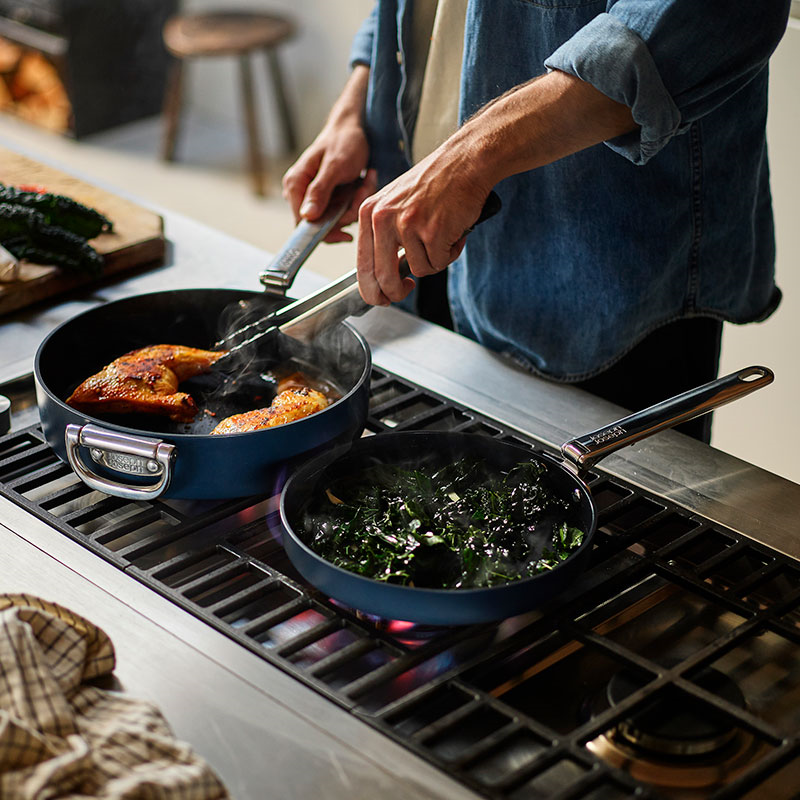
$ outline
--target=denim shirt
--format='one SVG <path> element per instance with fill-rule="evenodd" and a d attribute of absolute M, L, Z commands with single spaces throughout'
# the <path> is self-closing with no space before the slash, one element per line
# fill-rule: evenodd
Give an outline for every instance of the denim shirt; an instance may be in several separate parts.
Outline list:
<path fill-rule="evenodd" d="M 460 100 L 461 122 L 505 90 L 554 68 L 577 76 L 631 108 L 638 130 L 509 179 L 494 187 L 504 203 L 500 213 L 473 231 L 460 258 L 447 269 L 451 310 L 457 331 L 510 356 L 535 373 L 560 381 L 581 381 L 609 367 L 652 330 L 681 317 L 706 316 L 737 323 L 763 320 L 777 307 L 781 295 L 774 282 L 774 236 L 765 133 L 769 58 L 785 30 L 791 0 L 606 0 L 470 0 L 467 12 Z M 410 119 L 402 104 L 411 0 L 379 0 L 354 40 L 350 62 L 371 65 L 365 120 L 381 185 L 409 168 Z"/>

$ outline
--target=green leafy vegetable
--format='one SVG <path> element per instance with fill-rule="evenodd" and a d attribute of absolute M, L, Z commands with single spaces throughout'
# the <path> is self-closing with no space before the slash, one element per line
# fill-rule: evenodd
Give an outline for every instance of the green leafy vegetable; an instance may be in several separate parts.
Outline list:
<path fill-rule="evenodd" d="M 495 586 L 531 576 L 557 566 L 581 545 L 586 534 L 568 523 L 572 503 L 550 488 L 544 465 L 534 461 L 521 463 L 507 472 L 491 471 L 480 461 L 464 459 L 437 469 L 426 470 L 387 466 L 371 467 L 343 480 L 333 481 L 310 505 L 304 522 L 305 540 L 317 553 L 335 565 L 378 580 L 429 588 L 471 588 Z"/>
<path fill-rule="evenodd" d="M 41 214 L 46 224 L 60 227 L 85 239 L 92 239 L 104 232 L 114 230 L 111 221 L 98 211 L 64 195 L 59 195 L 43 191 L 36 191 L 0 184 L 0 203 L 31 209 Z"/>
<path fill-rule="evenodd" d="M 113 229 L 111 222 L 99 212 L 67 197 L 44 192 L 30 191 L 0 184 L 0 243 L 19 259 L 26 259 L 37 263 L 52 264 L 66 270 L 98 275 L 102 272 L 105 261 L 88 240 Z"/>

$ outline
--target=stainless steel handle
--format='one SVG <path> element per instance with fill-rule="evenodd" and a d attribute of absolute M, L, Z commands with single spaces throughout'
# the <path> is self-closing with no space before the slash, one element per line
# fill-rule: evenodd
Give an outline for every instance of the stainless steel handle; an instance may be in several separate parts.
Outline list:
<path fill-rule="evenodd" d="M 281 309 L 279 313 L 288 317 L 290 321 L 283 323 L 276 319 L 275 324 L 280 332 L 298 340 L 308 342 L 323 331 L 327 330 L 349 317 L 362 315 L 372 307 L 362 299 L 358 289 L 357 270 L 353 269 L 337 280 L 328 284 L 317 292 Z M 501 208 L 501 200 L 495 192 L 491 190 L 477 220 L 462 234 L 465 236 L 472 232 L 476 227 L 496 214 Z M 411 276 L 410 266 L 401 247 L 398 268 L 401 278 Z"/>
<path fill-rule="evenodd" d="M 315 292 L 291 303 L 268 315 L 233 332 L 215 343 L 214 348 L 223 348 L 228 352 L 217 361 L 218 365 L 238 351 L 255 343 L 265 336 L 273 334 L 277 330 L 293 338 L 308 342 L 319 333 L 349 317 L 363 314 L 371 307 L 362 300 L 358 290 L 357 273 L 354 269 Z M 475 227 L 496 214 L 501 208 L 501 200 L 495 192 L 491 191 L 485 201 L 478 219 L 462 235 L 467 236 Z M 338 187 L 339 196 L 345 198 L 339 212 L 339 217 L 349 205 L 358 185 Z M 279 255 L 278 259 L 296 264 L 291 278 L 301 263 L 299 255 L 290 253 L 284 247 L 283 256 Z M 411 275 L 408 263 L 401 248 L 399 267 L 400 276 L 405 277 Z M 282 280 L 276 279 L 276 286 L 282 286 L 281 295 L 285 289 Z M 315 240 L 309 251 L 326 233 L 321 233 Z"/>
<path fill-rule="evenodd" d="M 372 307 L 363 300 L 358 290 L 357 270 L 353 269 L 315 294 L 304 299 L 302 308 L 295 308 L 291 320 L 277 327 L 280 332 L 300 341 L 309 342 L 322 332 L 329 329 L 349 317 L 362 315 Z M 400 274 L 404 277 L 411 274 L 406 259 L 402 258 L 400 264 Z"/>
<path fill-rule="evenodd" d="M 292 284 L 299 269 L 316 247 L 336 225 L 349 207 L 360 184 L 360 181 L 342 185 L 335 189 L 326 212 L 316 221 L 300 220 L 290 237 L 267 268 L 260 273 L 259 278 L 268 293 L 284 296 Z"/>
<path fill-rule="evenodd" d="M 133 436 L 103 429 L 90 424 L 82 425 L 68 424 L 65 431 L 66 450 L 69 464 L 82 481 L 93 489 L 115 496 L 132 500 L 152 500 L 163 494 L 170 484 L 176 452 L 175 446 L 156 439 Z M 91 458 L 98 463 L 118 472 L 159 478 L 155 484 L 137 485 L 113 480 L 97 474 L 87 466 L 80 452 L 80 446 L 88 448 Z"/>
<path fill-rule="evenodd" d="M 580 469 L 586 469 L 604 457 L 628 445 L 723 406 L 771 383 L 775 376 L 769 369 L 759 366 L 751 366 L 705 384 L 616 421 L 608 425 L 565 442 L 561 447 L 563 457 Z"/>

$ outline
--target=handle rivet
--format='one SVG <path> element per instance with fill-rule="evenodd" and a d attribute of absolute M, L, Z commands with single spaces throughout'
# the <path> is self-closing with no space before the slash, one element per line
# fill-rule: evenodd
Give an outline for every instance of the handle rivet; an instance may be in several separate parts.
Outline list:
<path fill-rule="evenodd" d="M 98 461 L 103 458 L 103 451 L 98 448 L 91 448 L 90 451 L 92 458 Z"/>
<path fill-rule="evenodd" d="M 156 473 L 160 471 L 160 465 L 155 461 L 149 460 L 146 466 L 148 471 L 152 473 Z"/>

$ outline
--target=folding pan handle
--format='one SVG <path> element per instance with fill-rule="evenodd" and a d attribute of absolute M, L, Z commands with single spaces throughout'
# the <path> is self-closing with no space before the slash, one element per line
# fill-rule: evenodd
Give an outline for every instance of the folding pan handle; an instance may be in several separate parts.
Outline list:
<path fill-rule="evenodd" d="M 291 286 L 299 269 L 317 246 L 335 226 L 350 206 L 361 181 L 357 181 L 339 186 L 334 190 L 330 203 L 324 214 L 315 221 L 301 220 L 296 226 L 292 234 L 267 268 L 260 273 L 259 278 L 268 293 L 284 296 L 286 292 Z"/>
<path fill-rule="evenodd" d="M 702 415 L 744 396 L 771 383 L 775 376 L 768 368 L 753 365 L 671 398 L 598 429 L 565 442 L 561 447 L 562 456 L 580 470 L 586 469 L 604 457 L 624 447 L 661 431 Z"/>
<path fill-rule="evenodd" d="M 106 430 L 89 424 L 85 425 L 68 424 L 65 431 L 66 450 L 69 464 L 82 481 L 93 489 L 115 496 L 131 500 L 152 500 L 163 494 L 170 485 L 176 452 L 175 446 L 156 439 L 134 436 Z M 95 462 L 121 473 L 158 478 L 154 484 L 138 485 L 116 481 L 99 475 L 87 466 L 80 452 L 80 446 L 88 448 L 89 454 Z"/>

